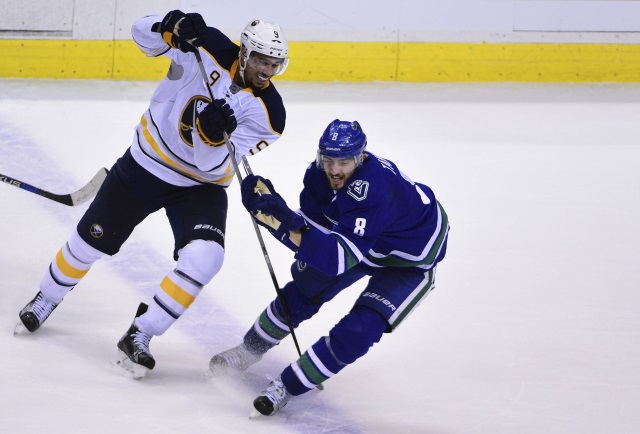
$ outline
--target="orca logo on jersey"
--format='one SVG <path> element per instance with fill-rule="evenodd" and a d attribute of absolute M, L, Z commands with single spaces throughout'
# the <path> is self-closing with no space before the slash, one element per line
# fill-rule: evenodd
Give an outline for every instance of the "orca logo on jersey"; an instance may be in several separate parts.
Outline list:
<path fill-rule="evenodd" d="M 193 143 L 192 132 L 195 128 L 194 121 L 195 123 L 195 116 L 196 110 L 201 111 L 207 104 L 211 103 L 211 99 L 199 95 L 193 96 L 185 106 L 180 116 L 179 131 L 181 137 L 185 144 L 193 148 Z"/>
<path fill-rule="evenodd" d="M 94 238 L 99 238 L 103 236 L 104 232 L 103 228 L 98 224 L 93 224 L 90 229 L 90 235 Z"/>
<path fill-rule="evenodd" d="M 297 263 L 297 268 L 299 272 L 303 272 L 306 269 L 307 265 L 305 262 L 298 260 Z"/>
<path fill-rule="evenodd" d="M 366 199 L 369 187 L 369 181 L 356 180 L 351 183 L 348 188 L 347 193 L 355 199 L 355 200 L 360 201 Z"/>

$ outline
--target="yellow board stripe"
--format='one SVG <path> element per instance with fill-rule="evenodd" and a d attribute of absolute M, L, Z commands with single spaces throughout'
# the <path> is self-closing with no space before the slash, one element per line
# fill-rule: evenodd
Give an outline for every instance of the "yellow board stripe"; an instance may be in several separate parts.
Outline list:
<path fill-rule="evenodd" d="M 398 63 L 398 81 L 462 82 L 639 82 L 638 67 L 640 67 L 640 45 L 605 44 L 412 44 L 401 44 Z"/>
<path fill-rule="evenodd" d="M 62 248 L 56 255 L 55 261 L 57 266 L 64 275 L 70 278 L 75 279 L 80 279 L 84 277 L 88 273 L 89 269 L 85 270 L 78 269 L 69 264 L 64 257 Z"/>
<path fill-rule="evenodd" d="M 186 309 L 192 304 L 195 299 L 195 297 L 186 291 L 181 288 L 172 281 L 166 276 L 161 283 L 160 286 L 164 291 L 168 295 L 174 300 Z"/>
<path fill-rule="evenodd" d="M 304 81 L 374 81 L 440 82 L 640 82 L 640 44 L 588 44 L 472 43 L 335 42 L 290 42 L 291 63 L 286 73 L 275 80 Z M 136 45 L 130 40 L 105 41 L 69 40 L 0 40 L 0 50 L 3 54 L 3 60 L 0 64 L 0 77 L 41 78 L 76 78 L 137 80 L 144 79 L 159 80 L 165 76 L 170 61 L 167 57 L 149 58 L 141 54 Z"/>

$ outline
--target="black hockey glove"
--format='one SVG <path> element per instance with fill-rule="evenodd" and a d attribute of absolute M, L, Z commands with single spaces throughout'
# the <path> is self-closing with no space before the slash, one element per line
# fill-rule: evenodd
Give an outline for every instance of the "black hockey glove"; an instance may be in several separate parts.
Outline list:
<path fill-rule="evenodd" d="M 207 145 L 216 147 L 224 144 L 223 130 L 229 135 L 237 128 L 237 122 L 233 111 L 224 99 L 216 99 L 211 103 L 206 105 L 204 109 L 196 114 L 196 128 L 198 133 L 202 139 Z"/>
<path fill-rule="evenodd" d="M 185 52 L 195 52 L 202 43 L 202 37 L 206 35 L 207 27 L 201 15 L 196 13 L 188 13 L 186 14 L 179 10 L 174 10 L 167 14 L 159 25 L 158 29 L 166 43 L 170 46 Z"/>
<path fill-rule="evenodd" d="M 253 175 L 248 175 L 243 181 L 241 185 L 242 202 L 245 207 L 251 214 L 258 224 L 268 229 L 273 236 L 293 250 L 298 249 L 289 239 L 289 231 L 300 230 L 308 226 L 303 217 L 291 210 L 287 205 L 285 201 L 275 190 L 272 184 L 269 180 L 259 176 Z"/>

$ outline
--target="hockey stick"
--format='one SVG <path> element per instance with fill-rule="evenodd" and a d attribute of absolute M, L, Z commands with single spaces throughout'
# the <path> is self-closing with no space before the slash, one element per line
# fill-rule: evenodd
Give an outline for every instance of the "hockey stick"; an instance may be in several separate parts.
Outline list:
<path fill-rule="evenodd" d="M 288 308 L 280 290 L 267 250 L 258 225 L 255 220 L 251 218 L 261 248 L 275 289 L 282 308 L 285 319 L 299 356 L 302 357 L 302 355 L 298 341 L 288 313 Z M 248 161 L 244 155 L 242 161 L 245 170 L 248 175 L 254 175 Z M 230 150 L 231 147 L 228 136 L 223 130 L 223 136 L 228 149 Z M 239 174 L 237 164 L 233 158 L 236 172 L 240 183 L 242 182 L 242 178 Z M 319 390 L 324 390 L 324 384 L 317 384 L 316 387 Z"/>
<path fill-rule="evenodd" d="M 302 355 L 296 335 L 289 316 L 287 307 L 283 297 L 268 253 L 258 225 L 255 220 L 251 218 L 264 258 L 282 308 L 285 319 L 296 348 L 299 357 L 302 357 Z M 232 164 L 240 185 L 244 181 L 235 157 L 235 153 L 228 136 L 223 130 L 223 138 Z M 194 54 L 195 54 L 202 78 L 209 93 L 211 100 L 215 100 L 211 88 L 209 84 L 207 75 L 203 65 L 201 55 L 197 49 Z M 251 175 L 252 171 L 244 155 L 242 161 L 247 174 Z M 316 386 L 319 390 L 323 390 L 322 384 Z"/>
<path fill-rule="evenodd" d="M 108 172 L 107 168 L 101 168 L 91 180 L 84 186 L 75 192 L 67 194 L 57 194 L 44 190 L 3 174 L 0 174 L 0 181 L 8 184 L 36 194 L 59 203 L 70 206 L 75 206 L 83 203 L 92 198 L 97 192 L 105 179 Z"/>

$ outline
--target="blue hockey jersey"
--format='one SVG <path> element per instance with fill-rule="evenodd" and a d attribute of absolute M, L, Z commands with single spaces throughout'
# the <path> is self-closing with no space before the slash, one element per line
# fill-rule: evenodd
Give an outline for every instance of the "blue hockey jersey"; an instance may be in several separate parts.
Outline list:
<path fill-rule="evenodd" d="M 445 255 L 449 225 L 447 215 L 428 186 L 414 182 L 400 171 L 393 162 L 368 152 L 364 162 L 350 178 L 347 185 L 337 192 L 330 188 L 325 172 L 312 163 L 305 173 L 303 190 L 300 196 L 300 212 L 313 227 L 302 233 L 302 240 L 296 258 L 329 275 L 338 275 L 360 263 L 373 267 L 416 267 L 427 270 L 435 266 Z"/>

